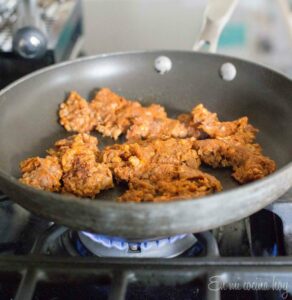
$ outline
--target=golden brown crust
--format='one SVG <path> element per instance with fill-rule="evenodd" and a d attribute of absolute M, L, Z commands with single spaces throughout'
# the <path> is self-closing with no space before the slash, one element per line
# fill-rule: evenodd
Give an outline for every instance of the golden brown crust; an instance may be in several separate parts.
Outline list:
<path fill-rule="evenodd" d="M 131 141 L 142 139 L 160 139 L 193 137 L 198 139 L 211 138 L 219 138 L 231 136 L 245 143 L 252 143 L 258 130 L 248 123 L 248 118 L 244 117 L 230 122 L 220 122 L 216 113 L 212 113 L 205 108 L 202 104 L 197 105 L 190 114 L 182 114 L 176 119 L 168 118 L 164 108 L 160 105 L 154 104 L 144 108 L 139 102 L 127 100 L 128 99 L 118 95 L 107 88 L 103 88 L 96 93 L 93 100 L 89 103 L 75 92 L 71 92 L 69 98 L 59 107 L 60 123 L 64 126 L 67 131 L 88 132 L 94 129 L 106 136 L 116 139 L 122 134 L 126 134 L 127 139 Z"/>
<path fill-rule="evenodd" d="M 118 200 L 122 202 L 162 202 L 174 200 L 180 200 L 188 198 L 193 198 L 203 196 L 214 192 L 221 191 L 222 187 L 219 181 L 214 177 L 204 172 L 186 167 L 178 167 L 171 175 L 163 178 L 161 175 L 159 179 L 133 179 L 129 184 L 129 188 Z"/>
<path fill-rule="evenodd" d="M 187 128 L 179 120 L 168 118 L 164 108 L 157 104 L 152 104 L 148 107 L 144 107 L 138 102 L 128 100 L 118 95 L 106 88 L 101 88 L 96 94 L 93 100 L 89 103 L 75 92 L 71 92 L 70 96 L 65 102 L 61 104 L 59 113 L 60 119 L 60 124 L 64 126 L 67 131 L 88 132 L 94 129 L 106 136 L 116 139 L 122 134 L 127 133 L 127 139 L 132 140 L 154 138 L 160 138 L 165 139 L 173 137 L 183 138 L 187 136 Z"/>
<path fill-rule="evenodd" d="M 54 147 L 49 149 L 47 153 L 53 156 L 57 156 L 61 161 L 64 155 L 69 151 L 73 149 L 76 151 L 79 149 L 81 151 L 86 151 L 93 154 L 98 157 L 99 153 L 98 145 L 98 141 L 97 138 L 88 134 L 82 133 L 83 134 L 78 134 L 70 136 L 67 138 L 61 139 L 55 142 Z"/>
<path fill-rule="evenodd" d="M 114 93 L 110 89 L 102 88 L 96 95 L 90 104 L 95 112 L 97 120 L 96 130 L 104 135 L 117 139 L 121 134 L 126 133 L 131 126 L 136 123 L 142 126 L 141 122 L 146 122 L 146 120 L 150 121 L 156 118 L 165 119 L 166 115 L 164 108 L 156 103 L 144 108 L 141 104 L 135 101 L 130 101 Z M 139 128 L 143 134 L 143 128 Z"/>
<path fill-rule="evenodd" d="M 146 139 L 153 139 L 157 138 L 162 139 L 168 139 L 172 137 L 177 138 L 185 138 L 188 132 L 186 128 L 182 123 L 177 120 L 165 117 L 164 118 L 156 117 L 155 115 L 149 116 L 142 114 L 134 120 L 133 125 L 128 129 L 126 138 L 130 141 L 141 139 L 145 140 Z"/>
<path fill-rule="evenodd" d="M 184 113 L 186 114 L 180 114 L 177 118 L 177 120 L 185 127 L 186 133 L 187 131 L 186 137 L 193 137 L 197 139 L 202 139 L 207 138 L 207 134 L 206 134 L 201 130 L 198 127 L 199 124 L 193 122 L 193 118 L 191 114 L 189 113 L 190 114 Z"/>
<path fill-rule="evenodd" d="M 97 138 L 84 133 L 75 135 L 65 139 L 62 139 L 56 142 L 54 148 L 48 150 L 49 155 L 45 159 L 39 158 L 32 158 L 25 161 L 21 162 L 20 166 L 23 173 L 22 182 L 36 187 L 40 189 L 55 191 L 60 191 L 82 197 L 93 197 L 102 190 L 113 187 L 113 180 L 111 170 L 104 164 L 99 162 L 99 152 L 97 146 Z"/>
<path fill-rule="evenodd" d="M 102 190 L 113 187 L 112 173 L 107 166 L 98 162 L 99 158 L 99 152 L 97 146 L 98 142 L 96 138 L 87 134 L 78 134 L 68 138 L 57 141 L 54 149 L 49 150 L 49 153 L 58 157 L 64 173 L 62 178 L 63 182 L 62 192 L 69 193 L 82 197 L 93 197 Z"/>
<path fill-rule="evenodd" d="M 276 166 L 274 161 L 262 154 L 261 149 L 258 144 L 242 144 L 236 141 L 229 139 L 208 139 L 206 140 L 194 141 L 194 147 L 198 152 L 199 156 L 203 162 L 215 168 L 222 167 L 231 167 L 234 172 L 232 175 L 239 183 L 245 183 L 265 177 L 275 171 Z"/>
<path fill-rule="evenodd" d="M 80 96 L 76 91 L 72 91 L 69 95 L 65 102 L 60 105 L 59 114 L 60 120 L 60 124 L 68 131 L 78 132 L 80 133 L 89 132 L 96 126 L 96 121 L 94 113 L 90 107 L 87 101 Z"/>
<path fill-rule="evenodd" d="M 210 138 L 222 138 L 226 137 L 231 136 L 239 141 L 243 143 L 252 143 L 255 139 L 256 134 L 258 130 L 248 123 L 248 117 L 243 117 L 233 121 L 223 122 L 219 121 L 216 113 L 212 113 L 207 110 L 202 104 L 198 104 L 192 111 L 193 122 L 193 126 L 197 126 L 198 130 L 200 130 L 204 133 Z"/>
<path fill-rule="evenodd" d="M 77 196 L 84 197 L 89 197 L 93 198 L 102 190 L 108 189 L 113 187 L 112 174 L 110 170 L 106 165 L 94 162 L 88 156 L 76 157 L 75 158 L 71 169 L 64 173 L 63 178 L 63 184 L 62 193 L 71 193 Z"/>
<path fill-rule="evenodd" d="M 60 181 L 63 173 L 57 157 L 48 156 L 45 158 L 35 157 L 24 160 L 20 163 L 20 167 L 22 175 L 20 181 L 25 184 L 35 187 L 35 188 L 53 192 L 56 192 L 60 190 L 61 185 Z"/>
<path fill-rule="evenodd" d="M 117 139 L 121 134 L 125 132 L 130 125 L 129 120 L 131 113 L 135 115 L 135 111 L 142 106 L 137 102 L 130 102 L 124 98 L 114 93 L 110 89 L 104 88 L 97 92 L 94 99 L 90 102 L 90 106 L 95 113 L 96 119 L 96 130 L 104 135 Z"/>
<path fill-rule="evenodd" d="M 161 140 L 142 141 L 134 143 L 118 144 L 108 147 L 102 152 L 102 159 L 104 163 L 108 164 L 117 179 L 123 181 L 128 181 L 134 178 L 139 178 L 143 175 L 150 174 L 153 168 L 160 167 L 162 170 L 165 165 L 186 165 L 193 168 L 199 168 L 200 162 L 197 153 L 192 147 L 192 140 L 182 139 L 173 139 Z M 162 171 L 159 176 L 165 176 Z"/>

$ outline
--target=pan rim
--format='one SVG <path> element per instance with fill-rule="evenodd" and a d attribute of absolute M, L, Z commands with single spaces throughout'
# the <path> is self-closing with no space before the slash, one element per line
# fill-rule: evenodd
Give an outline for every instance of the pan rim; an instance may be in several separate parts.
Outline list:
<path fill-rule="evenodd" d="M 126 203 L 121 203 L 114 201 L 110 201 L 102 199 L 98 199 L 82 198 L 71 195 L 65 195 L 39 190 L 21 183 L 17 178 L 0 169 L 0 176 L 7 181 L 25 190 L 45 196 L 49 196 L 53 194 L 55 198 L 61 201 L 71 202 L 80 201 L 89 203 L 94 206 L 99 205 L 100 202 L 109 208 L 118 208 L 121 204 L 125 207 L 135 207 L 146 206 L 150 209 L 163 205 L 174 206 L 183 206 L 192 201 L 198 202 L 198 206 L 202 201 L 211 201 L 216 199 L 237 197 L 239 195 L 243 193 L 249 193 L 273 182 L 275 178 L 282 175 L 282 176 L 292 168 L 292 161 L 277 170 L 272 174 L 264 178 L 251 183 L 218 193 L 205 196 L 198 198 L 194 198 L 164 202 L 153 203 L 149 202 L 137 203 L 132 202 Z M 15 81 L 0 91 L 0 105 L 9 99 L 3 96 L 10 90 L 23 82 L 41 74 L 72 64 L 76 64 L 92 60 L 116 56 L 133 55 L 145 54 L 146 53 L 160 55 L 165 54 L 177 53 L 204 56 L 213 56 L 223 58 L 227 61 L 229 59 L 263 68 L 270 72 L 282 77 L 290 82 L 290 78 L 280 71 L 272 69 L 266 65 L 231 56 L 220 54 L 213 54 L 201 52 L 196 52 L 189 50 L 165 50 L 146 50 L 106 53 L 88 56 L 46 67 L 31 73 Z"/>

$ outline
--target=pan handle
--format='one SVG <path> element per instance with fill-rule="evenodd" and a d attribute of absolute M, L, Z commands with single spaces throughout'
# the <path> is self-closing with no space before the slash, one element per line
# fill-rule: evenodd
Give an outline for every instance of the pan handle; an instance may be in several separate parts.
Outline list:
<path fill-rule="evenodd" d="M 216 52 L 219 38 L 222 31 L 224 27 L 230 18 L 237 4 L 238 0 L 209 0 L 206 8 L 204 13 L 204 17 L 202 27 L 198 38 L 193 47 L 193 51 L 198 51 L 202 49 L 206 45 L 209 47 L 207 51 L 212 53 Z"/>

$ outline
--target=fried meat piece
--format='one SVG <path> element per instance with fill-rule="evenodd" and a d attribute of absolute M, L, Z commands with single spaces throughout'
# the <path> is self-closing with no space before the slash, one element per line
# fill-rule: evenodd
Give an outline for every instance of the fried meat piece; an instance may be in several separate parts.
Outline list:
<path fill-rule="evenodd" d="M 91 107 L 97 112 L 96 118 L 98 123 L 103 123 L 109 121 L 107 120 L 115 119 L 115 116 L 116 112 L 128 104 L 128 100 L 116 94 L 109 89 L 107 88 L 102 88 L 96 93 L 94 98 L 90 103 Z"/>
<path fill-rule="evenodd" d="M 99 161 L 99 152 L 97 146 L 98 142 L 96 138 L 84 133 L 71 136 L 65 139 L 61 139 L 55 143 L 54 148 L 47 150 L 50 155 L 45 158 L 31 158 L 21 162 L 20 166 L 23 174 L 21 181 L 26 184 L 31 185 L 37 188 L 52 191 L 60 191 L 82 197 L 93 197 L 102 190 L 113 187 L 113 180 L 111 171 L 107 166 Z"/>
<path fill-rule="evenodd" d="M 110 169 L 105 165 L 99 162 L 99 152 L 97 146 L 97 139 L 94 137 L 87 134 L 78 134 L 65 139 L 60 140 L 55 143 L 55 148 L 49 150 L 49 153 L 58 157 L 64 173 L 62 178 L 63 184 L 62 192 L 67 193 L 71 193 L 78 196 L 85 197 L 93 197 L 102 190 L 113 187 L 112 175 Z"/>
<path fill-rule="evenodd" d="M 172 137 L 177 137 L 181 138 L 186 137 L 187 131 L 184 125 L 177 120 L 168 118 L 164 108 L 161 105 L 153 104 L 147 107 L 143 107 L 140 103 L 134 101 L 130 101 L 114 93 L 108 89 L 104 88 L 99 91 L 90 105 L 96 113 L 97 121 L 96 129 L 105 136 L 109 136 L 117 139 L 122 134 L 127 132 L 127 140 L 133 140 L 155 138 L 161 138 L 166 139 Z"/>
<path fill-rule="evenodd" d="M 199 124 L 198 123 L 194 123 L 193 118 L 194 117 L 190 114 L 182 114 L 178 116 L 177 119 L 184 127 L 186 131 L 186 136 L 184 137 L 193 137 L 197 139 L 203 139 L 208 137 L 207 134 L 198 128 Z"/>
<path fill-rule="evenodd" d="M 182 123 L 177 120 L 165 117 L 161 118 L 154 115 L 151 116 L 142 114 L 135 119 L 132 125 L 127 132 L 127 136 L 126 137 L 129 141 L 141 139 L 153 139 L 157 138 L 162 139 L 168 139 L 172 137 L 175 138 L 184 138 L 187 136 L 188 132 L 187 128 Z"/>
<path fill-rule="evenodd" d="M 122 202 L 164 202 L 179 199 L 193 198 L 198 197 L 222 190 L 222 187 L 219 181 L 214 177 L 199 170 L 193 169 L 183 166 L 179 166 L 176 171 L 165 177 L 145 179 L 138 179 L 134 178 L 129 184 L 129 188 L 118 200 Z"/>
<path fill-rule="evenodd" d="M 60 105 L 59 114 L 60 120 L 60 124 L 64 126 L 67 131 L 72 131 L 82 133 L 86 132 L 90 132 L 96 125 L 96 120 L 94 112 L 89 105 L 89 103 L 84 99 L 76 92 L 71 92 L 69 96 L 65 102 Z"/>
<path fill-rule="evenodd" d="M 245 183 L 259 179 L 273 172 L 276 167 L 275 162 L 262 154 L 262 148 L 254 142 L 258 130 L 249 124 L 247 116 L 233 121 L 221 122 L 216 113 L 211 113 L 201 104 L 195 106 L 190 114 L 182 114 L 176 119 L 169 118 L 166 113 L 164 107 L 154 104 L 145 107 L 135 101 L 130 101 L 106 88 L 97 91 L 93 100 L 89 103 L 75 92 L 71 92 L 67 100 L 61 105 L 59 110 L 60 122 L 67 131 L 77 131 L 79 134 L 57 141 L 52 149 L 48 150 L 49 156 L 42 158 L 37 157 L 28 159 L 21 163 L 22 176 L 21 181 L 41 189 L 73 194 L 82 197 L 93 197 L 102 190 L 113 187 L 113 175 L 118 182 L 123 181 L 128 183 L 129 188 L 118 200 L 124 202 L 128 201 L 139 202 L 150 201 L 155 202 L 198 197 L 222 190 L 220 182 L 214 177 L 199 170 L 201 161 L 215 168 L 224 167 L 229 167 L 233 169 L 232 177 L 240 183 Z M 125 134 L 128 142 L 107 147 L 101 152 L 98 150 L 96 138 L 87 134 L 90 130 L 95 130 L 107 136 L 117 139 L 120 135 Z"/>
<path fill-rule="evenodd" d="M 259 131 L 251 125 L 248 121 L 248 117 L 243 117 L 233 121 L 225 122 L 221 122 L 218 118 L 216 113 L 212 113 L 205 108 L 201 103 L 192 110 L 191 114 L 183 114 L 179 115 L 177 119 L 184 125 L 187 130 L 187 137 L 194 137 L 198 139 L 215 138 L 213 139 L 220 138 L 231 137 L 235 140 L 244 144 L 247 143 L 252 143 L 255 139 L 256 133 Z"/>
<path fill-rule="evenodd" d="M 126 136 L 129 141 L 160 138 L 159 139 L 194 137 L 198 139 L 211 138 L 220 138 L 230 136 L 243 143 L 252 143 L 258 130 L 248 123 L 248 118 L 244 117 L 234 121 L 228 122 L 220 122 L 216 113 L 210 113 L 201 103 L 193 109 L 191 114 L 185 114 L 181 115 L 176 119 L 168 118 L 164 108 L 161 105 L 153 104 L 145 108 L 139 103 L 135 101 L 130 101 L 116 94 L 107 88 L 103 88 L 96 93 L 93 100 L 89 103 L 75 92 L 71 92 L 68 99 L 60 106 L 59 114 L 61 123 L 67 131 L 88 132 L 94 129 L 106 136 L 116 139 L 122 134 L 128 133 Z"/>
<path fill-rule="evenodd" d="M 200 159 L 205 163 L 215 168 L 222 167 L 230 167 L 234 170 L 232 176 L 241 184 L 256 180 L 264 177 L 275 171 L 276 166 L 274 161 L 262 154 L 260 146 L 256 144 L 243 144 L 230 139 L 225 139 L 211 139 L 194 141 L 194 147 L 198 152 Z"/>
<path fill-rule="evenodd" d="M 105 148 L 102 154 L 102 161 L 108 165 L 117 179 L 121 181 L 129 181 L 133 178 L 139 178 L 142 176 L 149 176 L 146 174 L 151 174 L 153 168 L 160 166 L 162 172 L 165 165 L 186 165 L 192 168 L 199 168 L 200 162 L 197 153 L 192 147 L 192 140 L 184 139 L 174 139 L 172 138 L 167 140 L 159 140 L 143 141 L 132 143 L 118 144 Z M 164 174 L 160 172 L 160 176 L 164 176 Z"/>
<path fill-rule="evenodd" d="M 202 131 L 206 134 L 211 138 L 222 138 L 232 136 L 238 141 L 245 143 L 252 143 L 255 139 L 256 134 L 258 130 L 248 123 L 248 117 L 243 117 L 233 121 L 224 122 L 220 122 L 218 118 L 216 113 L 212 113 L 207 110 L 202 104 L 198 104 L 192 111 L 193 122 L 192 126 L 197 126 L 198 129 Z"/>
<path fill-rule="evenodd" d="M 137 109 L 139 111 L 141 106 L 138 102 L 132 103 L 128 101 L 124 98 L 114 93 L 110 89 L 104 88 L 97 92 L 94 99 L 90 102 L 90 106 L 95 113 L 96 121 L 96 130 L 104 135 L 117 139 L 120 135 L 126 131 L 130 124 L 128 118 L 131 113 L 135 114 Z M 123 113 L 120 112 L 123 111 Z"/>
<path fill-rule="evenodd" d="M 174 119 L 168 118 L 164 108 L 156 104 L 152 104 L 148 107 L 144 107 L 139 103 L 135 101 L 130 101 L 116 94 L 107 88 L 103 88 L 97 92 L 93 100 L 89 103 L 80 97 L 76 92 L 72 92 L 66 102 L 62 104 L 59 112 L 61 125 L 63 125 L 67 131 L 88 132 L 94 129 L 106 136 L 116 139 L 122 134 L 127 132 L 127 139 L 132 140 L 154 138 L 161 138 L 166 139 L 172 137 L 184 138 L 187 134 L 187 129 L 182 123 Z"/>
<path fill-rule="evenodd" d="M 63 178 L 63 183 L 64 185 L 62 191 L 64 193 L 71 193 L 77 196 L 84 197 L 93 197 L 97 194 L 102 190 L 112 188 L 113 186 L 112 174 L 108 167 L 104 164 L 96 163 L 96 161 L 92 160 L 90 156 L 82 155 L 75 155 L 72 165 L 71 169 L 64 173 Z"/>
<path fill-rule="evenodd" d="M 148 107 L 144 107 L 139 103 L 135 101 L 130 101 L 114 93 L 110 89 L 104 88 L 97 92 L 95 97 L 90 104 L 91 108 L 95 111 L 97 124 L 96 126 L 96 130 L 101 133 L 105 136 L 109 136 L 116 139 L 122 134 L 126 132 L 130 126 L 134 123 L 137 117 L 142 118 L 144 117 L 149 119 L 154 117 L 165 118 L 166 114 L 164 108 L 159 105 L 153 104 Z"/>
<path fill-rule="evenodd" d="M 79 134 L 73 135 L 67 138 L 56 141 L 54 145 L 54 148 L 52 148 L 47 151 L 50 155 L 55 156 L 57 156 L 61 161 L 65 154 L 68 155 L 67 151 L 70 150 L 74 149 L 75 150 L 79 149 L 84 152 L 84 151 L 88 151 L 88 153 L 95 154 L 93 155 L 98 156 L 99 152 L 98 147 L 98 141 L 96 137 L 90 135 L 85 133 L 83 133 Z"/>
<path fill-rule="evenodd" d="M 35 157 L 26 159 L 20 163 L 20 167 L 22 175 L 20 181 L 25 184 L 35 187 L 35 188 L 53 192 L 56 192 L 60 190 L 61 185 L 60 181 L 63 173 L 61 167 L 57 158 L 52 156 L 48 156 L 45 158 Z"/>

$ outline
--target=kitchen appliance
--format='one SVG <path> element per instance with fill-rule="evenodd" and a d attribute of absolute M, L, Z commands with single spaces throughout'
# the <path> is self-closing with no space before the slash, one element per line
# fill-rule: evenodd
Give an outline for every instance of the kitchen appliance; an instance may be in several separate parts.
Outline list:
<path fill-rule="evenodd" d="M 46 66 L 61 62 L 66 60 L 75 58 L 80 54 L 83 41 L 82 8 L 80 0 L 67 0 L 63 1 L 47 0 L 22 0 L 18 1 L 14 0 L 8 0 L 3 2 L 0 8 L 0 66 L 1 70 L 0 77 L 0 88 L 2 88 L 11 82 L 31 72 Z"/>

